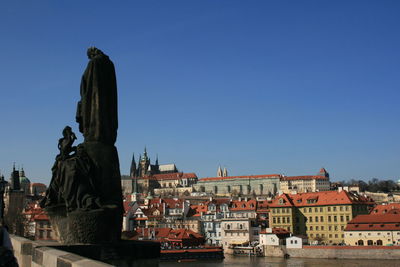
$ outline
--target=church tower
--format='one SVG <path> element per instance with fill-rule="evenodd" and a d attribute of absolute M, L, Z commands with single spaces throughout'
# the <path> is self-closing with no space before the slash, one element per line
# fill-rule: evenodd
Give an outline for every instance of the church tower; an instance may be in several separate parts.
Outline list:
<path fill-rule="evenodd" d="M 226 166 L 223 170 L 223 175 L 222 173 L 223 177 L 227 177 L 228 176 L 228 172 Z"/>
<path fill-rule="evenodd" d="M 217 177 L 223 177 L 223 175 L 222 171 L 221 166 L 219 166 L 217 172 Z"/>
<path fill-rule="evenodd" d="M 146 176 L 148 174 L 148 170 L 150 165 L 150 160 L 147 155 L 147 152 L 146 147 L 145 147 L 143 156 L 140 159 L 139 165 L 140 164 L 139 176 L 142 177 Z"/>

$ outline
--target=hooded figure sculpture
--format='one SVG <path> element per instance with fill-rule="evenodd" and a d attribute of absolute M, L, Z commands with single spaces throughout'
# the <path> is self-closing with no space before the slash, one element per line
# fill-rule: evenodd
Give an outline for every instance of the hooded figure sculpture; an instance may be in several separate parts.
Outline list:
<path fill-rule="evenodd" d="M 86 142 L 101 142 L 105 144 L 114 145 L 117 135 L 118 122 L 117 105 L 117 89 L 115 71 L 113 62 L 100 50 L 94 47 L 90 47 L 87 52 L 88 57 L 90 60 L 86 69 L 82 77 L 80 92 L 82 100 L 78 102 L 76 120 L 79 124 L 79 130 L 83 135 Z"/>
<path fill-rule="evenodd" d="M 117 242 L 121 235 L 122 217 L 123 211 L 118 152 L 114 145 L 117 137 L 118 120 L 117 107 L 117 89 L 114 65 L 107 55 L 95 47 L 90 47 L 87 52 L 89 62 L 82 78 L 80 90 L 81 99 L 78 104 L 76 119 L 79 124 L 79 131 L 84 135 L 84 142 L 75 147 L 71 145 L 77 139 L 71 128 L 67 126 L 63 131 L 63 137 L 59 141 L 60 154 L 56 156 L 56 161 L 52 169 L 52 181 L 41 204 L 46 210 L 61 242 L 65 244 L 84 243 L 88 244 L 110 242 Z"/>

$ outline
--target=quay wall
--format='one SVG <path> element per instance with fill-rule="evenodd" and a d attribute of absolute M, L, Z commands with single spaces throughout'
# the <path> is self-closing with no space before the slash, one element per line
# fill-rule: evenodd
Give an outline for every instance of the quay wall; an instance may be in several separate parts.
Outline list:
<path fill-rule="evenodd" d="M 290 257 L 297 258 L 307 258 L 342 259 L 400 259 L 400 247 L 395 246 L 391 247 L 387 246 L 370 246 L 366 247 L 352 246 L 305 246 L 301 249 L 289 248 L 285 248 L 284 250 Z"/>

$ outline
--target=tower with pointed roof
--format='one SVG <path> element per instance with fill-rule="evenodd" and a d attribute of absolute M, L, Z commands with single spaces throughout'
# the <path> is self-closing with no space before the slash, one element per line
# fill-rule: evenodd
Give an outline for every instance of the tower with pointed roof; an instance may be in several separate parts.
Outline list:
<path fill-rule="evenodd" d="M 222 176 L 224 177 L 228 177 L 228 172 L 226 167 L 224 167 Z"/>
<path fill-rule="evenodd" d="M 318 174 L 319 176 L 323 176 L 327 178 L 329 178 L 329 174 L 326 170 L 325 168 L 321 168 Z"/>
<path fill-rule="evenodd" d="M 222 170 L 220 165 L 217 170 L 217 177 L 223 177 L 223 175 Z"/>

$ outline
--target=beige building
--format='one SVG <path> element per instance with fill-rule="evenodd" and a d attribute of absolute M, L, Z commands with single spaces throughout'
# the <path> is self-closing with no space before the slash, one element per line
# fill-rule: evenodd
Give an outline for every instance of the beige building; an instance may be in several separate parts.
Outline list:
<path fill-rule="evenodd" d="M 259 240 L 259 236 L 261 229 L 256 223 L 255 219 L 245 218 L 225 218 L 221 219 L 221 223 L 222 245 L 224 247 L 229 248 L 240 245 L 245 245 L 253 241 Z"/>
<path fill-rule="evenodd" d="M 307 175 L 309 176 L 282 176 L 280 183 L 280 188 L 281 192 L 286 193 L 298 192 L 299 193 L 311 192 L 326 191 L 330 190 L 329 174 L 323 167 L 318 174 L 313 176 Z"/>
<path fill-rule="evenodd" d="M 353 246 L 371 246 L 375 245 L 380 246 L 385 246 L 400 245 L 400 214 L 396 213 L 377 214 L 374 213 L 366 215 L 359 215 L 349 222 L 346 227 L 344 232 L 345 234 L 345 244 Z"/>

